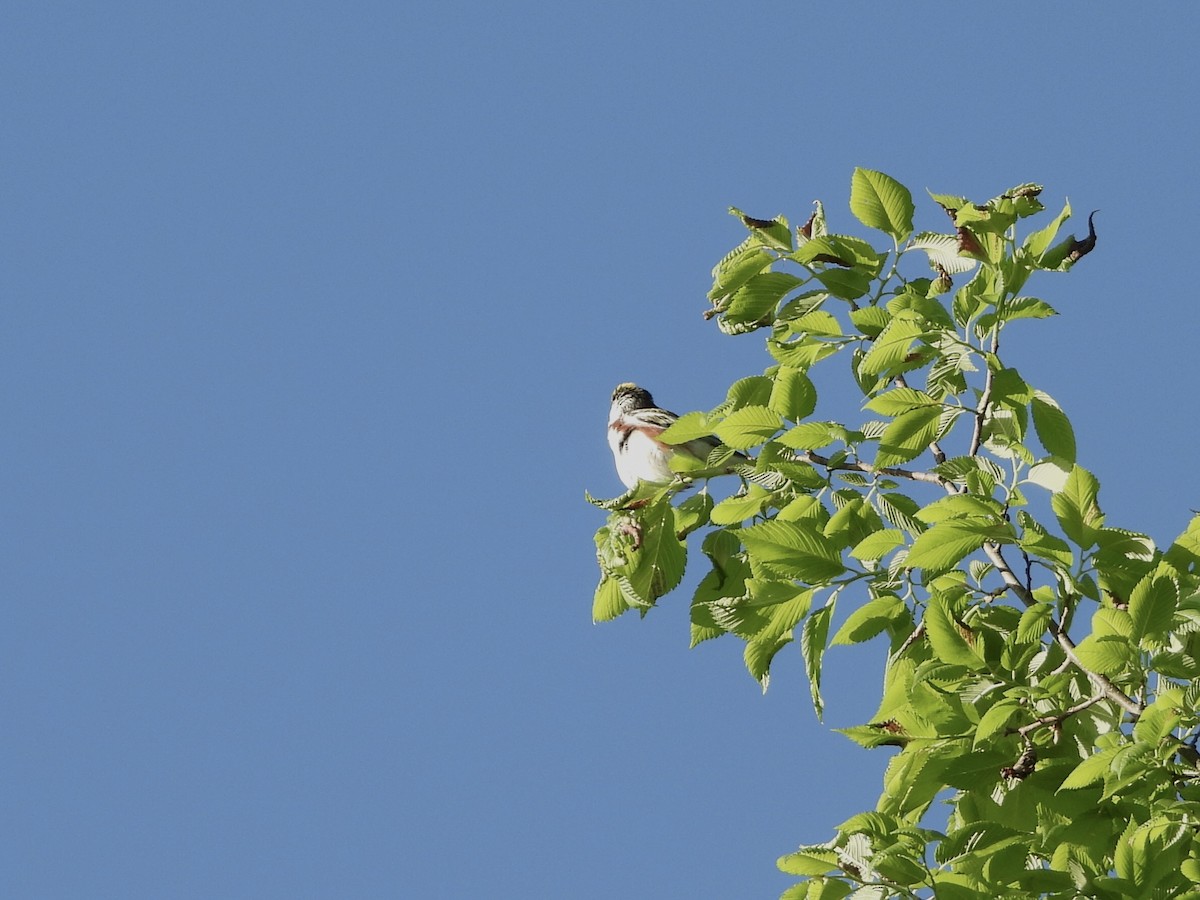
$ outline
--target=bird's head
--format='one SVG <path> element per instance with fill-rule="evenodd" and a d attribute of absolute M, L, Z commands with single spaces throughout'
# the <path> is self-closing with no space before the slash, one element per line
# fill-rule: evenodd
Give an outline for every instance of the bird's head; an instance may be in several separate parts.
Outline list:
<path fill-rule="evenodd" d="M 612 394 L 612 402 L 614 410 L 619 410 L 626 413 L 638 409 L 651 408 L 655 406 L 652 396 L 648 391 L 631 382 L 627 382 L 617 385 Z"/>

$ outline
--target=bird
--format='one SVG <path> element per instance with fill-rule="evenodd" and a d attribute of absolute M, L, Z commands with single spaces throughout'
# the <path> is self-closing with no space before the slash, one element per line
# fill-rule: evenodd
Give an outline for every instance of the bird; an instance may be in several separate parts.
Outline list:
<path fill-rule="evenodd" d="M 707 459 L 711 451 L 721 445 L 714 437 L 699 438 L 677 445 L 666 444 L 657 437 L 679 418 L 677 414 L 658 407 L 649 391 L 631 382 L 618 384 L 612 394 L 608 425 L 608 442 L 613 453 L 618 476 L 626 488 L 635 488 L 639 481 L 669 483 L 679 476 L 670 468 L 670 459 L 680 451 L 702 460 Z M 740 453 L 735 455 L 741 462 L 749 462 L 749 458 Z"/>

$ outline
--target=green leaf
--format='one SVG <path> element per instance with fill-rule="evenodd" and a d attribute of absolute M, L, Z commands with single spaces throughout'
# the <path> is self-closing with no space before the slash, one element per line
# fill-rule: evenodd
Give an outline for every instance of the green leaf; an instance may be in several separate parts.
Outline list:
<path fill-rule="evenodd" d="M 950 664 L 964 666 L 972 670 L 979 670 L 984 662 L 972 645 L 967 636 L 970 632 L 954 618 L 947 602 L 941 595 L 935 595 L 930 599 L 924 619 L 930 643 L 937 659 Z"/>
<path fill-rule="evenodd" d="M 960 256 L 958 252 L 958 241 L 955 236 L 930 232 L 923 232 L 914 236 L 908 245 L 908 249 L 922 250 L 928 256 L 931 267 L 940 267 L 949 275 L 961 274 L 969 271 L 977 265 L 976 261 L 968 257 Z"/>
<path fill-rule="evenodd" d="M 736 207 L 730 206 L 728 212 L 732 215 L 737 216 L 751 233 L 751 239 L 761 243 L 765 246 L 781 250 L 790 250 L 792 246 L 791 230 L 786 218 L 782 216 L 777 216 L 770 220 L 757 219 L 748 215 Z"/>
<path fill-rule="evenodd" d="M 816 387 L 802 369 L 786 366 L 780 366 L 774 377 L 769 403 L 769 407 L 785 419 L 798 422 L 808 417 L 815 409 L 817 401 Z"/>
<path fill-rule="evenodd" d="M 1052 496 L 1051 501 L 1053 509 L 1064 533 L 1081 548 L 1088 549 L 1096 542 L 1099 529 L 1103 526 L 1104 518 L 1098 504 L 1099 484 L 1095 476 L 1077 464 L 1072 470 L 1062 490 Z"/>
<path fill-rule="evenodd" d="M 943 497 L 928 504 L 918 513 L 918 518 L 929 524 L 949 519 L 960 518 L 968 516 L 993 520 L 995 522 L 1001 522 L 1002 509 L 998 501 L 970 494 L 955 494 Z"/>
<path fill-rule="evenodd" d="M 593 621 L 597 623 L 608 621 L 616 618 L 630 609 L 630 605 L 625 601 L 616 579 L 608 576 L 603 576 L 594 595 L 592 614 Z"/>
<path fill-rule="evenodd" d="M 822 583 L 842 573 L 844 569 L 835 546 L 811 523 L 770 520 L 734 532 L 754 559 L 784 576 L 802 580 L 810 584 Z"/>
<path fill-rule="evenodd" d="M 739 451 L 759 445 L 771 437 L 783 427 L 782 419 L 778 413 L 764 406 L 746 406 L 732 413 L 714 427 L 713 432 L 726 445 Z"/>
<path fill-rule="evenodd" d="M 1051 456 L 1074 463 L 1076 452 L 1075 436 L 1070 422 L 1053 398 L 1041 391 L 1035 390 L 1031 404 L 1032 419 L 1040 441 Z"/>
<path fill-rule="evenodd" d="M 1007 727 L 1009 723 L 1022 708 L 1020 701 L 1013 699 L 1003 699 L 991 706 L 981 717 L 975 732 L 973 743 L 973 749 L 978 749 L 985 744 L 996 734 Z"/>
<path fill-rule="evenodd" d="M 781 857 L 777 861 L 778 868 L 784 873 L 799 876 L 817 876 L 839 870 L 837 851 L 818 847 L 810 847 Z"/>
<path fill-rule="evenodd" d="M 815 273 L 815 277 L 829 293 L 843 300 L 854 300 L 865 295 L 868 291 L 872 282 L 870 273 L 855 269 L 826 269 Z"/>
<path fill-rule="evenodd" d="M 1071 208 L 1068 201 L 1058 216 L 1047 226 L 1028 235 L 1023 244 L 1023 249 L 1036 259 L 1039 259 L 1052 244 L 1061 226 L 1071 215 Z"/>
<path fill-rule="evenodd" d="M 778 438 L 778 442 L 788 448 L 800 450 L 813 450 L 825 447 L 837 441 L 845 441 L 848 437 L 848 432 L 844 427 L 834 422 L 805 422 L 791 428 Z"/>
<path fill-rule="evenodd" d="M 1154 570 L 1142 578 L 1133 589 L 1129 598 L 1129 616 L 1133 626 L 1133 638 L 1137 641 L 1145 641 L 1153 645 L 1159 645 L 1164 641 L 1171 626 L 1180 598 L 1178 575 L 1168 563 L 1163 562 Z"/>
<path fill-rule="evenodd" d="M 1101 781 L 1108 773 L 1113 759 L 1123 748 L 1119 746 L 1100 751 L 1085 759 L 1075 767 L 1059 787 L 1059 791 L 1080 789 Z"/>
<path fill-rule="evenodd" d="M 865 408 L 885 416 L 896 416 L 920 408 L 933 408 L 940 411 L 943 407 L 941 403 L 923 391 L 905 387 L 901 387 L 886 392 L 875 397 L 865 404 Z"/>
<path fill-rule="evenodd" d="M 884 231 L 900 241 L 906 239 L 912 231 L 912 220 L 915 209 L 911 194 L 908 189 L 891 177 L 880 172 L 860 168 L 856 168 L 852 177 L 850 204 L 851 211 L 864 225 Z"/>
<path fill-rule="evenodd" d="M 878 560 L 897 547 L 905 543 L 904 533 L 898 529 L 881 529 L 865 537 L 849 551 L 851 557 L 863 562 Z"/>
<path fill-rule="evenodd" d="M 842 335 L 840 323 L 835 316 L 825 310 L 817 310 L 787 321 L 788 327 L 793 333 L 835 337 Z"/>
<path fill-rule="evenodd" d="M 707 297 L 716 302 L 734 292 L 749 280 L 772 264 L 775 258 L 772 254 L 758 246 L 748 239 L 725 256 L 712 271 L 714 282 Z"/>
<path fill-rule="evenodd" d="M 914 341 L 925 333 L 923 317 L 911 310 L 903 310 L 893 317 L 877 338 L 861 361 L 859 367 L 862 371 L 877 375 L 888 373 L 901 367 L 911 353 Z"/>
<path fill-rule="evenodd" d="M 1180 723 L 1187 706 L 1183 690 L 1179 688 L 1169 688 L 1160 692 L 1153 702 L 1142 713 L 1134 727 L 1134 740 L 1151 744 L 1156 744 L 1168 737 Z"/>
<path fill-rule="evenodd" d="M 1012 299 L 1004 303 L 998 310 L 996 316 L 1001 321 L 1009 321 L 1026 318 L 1047 318 L 1059 314 L 1050 305 L 1039 299 L 1031 297 L 1021 296 Z M 981 319 L 981 324 L 986 324 Z"/>
<path fill-rule="evenodd" d="M 839 348 L 837 344 L 807 336 L 794 341 L 780 341 L 772 339 L 768 340 L 768 351 L 776 361 L 782 364 L 806 370 L 821 360 L 837 352 Z"/>
<path fill-rule="evenodd" d="M 895 620 L 907 614 L 907 606 L 898 596 L 888 594 L 870 601 L 853 611 L 831 639 L 831 646 L 855 644 L 871 639 L 883 631 Z"/>
<path fill-rule="evenodd" d="M 884 468 L 908 461 L 922 454 L 939 435 L 943 408 L 938 405 L 913 409 L 896 417 L 887 427 L 880 438 L 879 449 L 874 464 L 876 468 Z"/>
<path fill-rule="evenodd" d="M 941 521 L 917 536 L 905 561 L 905 566 L 939 572 L 951 568 L 969 554 L 979 549 L 988 541 L 1012 543 L 1011 528 L 1005 523 L 996 523 L 992 518 L 964 517 Z"/>
<path fill-rule="evenodd" d="M 915 536 L 925 531 L 925 525 L 915 517 L 921 507 L 911 498 L 897 492 L 889 492 L 878 495 L 875 501 L 880 514 L 892 524 Z"/>
<path fill-rule="evenodd" d="M 1034 643 L 1040 641 L 1048 628 L 1053 612 L 1053 606 L 1049 603 L 1038 603 L 1029 607 L 1022 613 L 1015 639 L 1020 643 Z"/>
<path fill-rule="evenodd" d="M 728 413 L 747 406 L 762 406 L 768 403 L 773 385 L 772 379 L 764 374 L 740 379 L 732 385 L 727 393 L 727 398 L 721 409 Z"/>
<path fill-rule="evenodd" d="M 757 485 L 751 485 L 747 493 L 734 495 L 723 500 L 714 507 L 710 515 L 711 522 L 716 525 L 738 524 L 760 513 L 767 502 L 771 499 L 771 494 Z"/>
<path fill-rule="evenodd" d="M 872 506 L 862 497 L 854 497 L 833 515 L 823 529 L 824 534 L 840 548 L 853 546 L 866 537 L 882 528 L 882 522 Z"/>
<path fill-rule="evenodd" d="M 712 417 L 703 412 L 690 412 L 681 416 L 659 435 L 658 439 L 664 443 L 675 445 L 710 436 L 712 432 Z"/>
<path fill-rule="evenodd" d="M 812 238 L 788 257 L 801 265 L 811 268 L 818 268 L 822 266 L 835 265 L 846 268 L 857 268 L 874 276 L 879 274 L 886 254 L 880 254 L 865 240 L 844 235 L 827 235 Z"/>
<path fill-rule="evenodd" d="M 725 314 L 731 322 L 749 323 L 774 319 L 774 310 L 787 294 L 802 283 L 800 279 L 790 273 L 776 272 L 765 272 L 753 276 L 735 292 Z"/>
<path fill-rule="evenodd" d="M 835 604 L 835 598 L 831 598 L 826 605 L 812 614 L 804 623 L 801 638 L 801 648 L 809 681 L 814 710 L 819 721 L 823 716 L 823 701 L 820 689 L 822 662 L 831 619 Z"/>
<path fill-rule="evenodd" d="M 1135 661 L 1136 654 L 1129 640 L 1123 637 L 1115 635 L 1098 636 L 1090 635 L 1077 646 L 1075 652 L 1085 668 L 1102 675 L 1118 675 Z"/>
<path fill-rule="evenodd" d="M 867 306 L 851 310 L 848 316 L 856 329 L 866 336 L 874 338 L 880 334 L 890 321 L 892 317 L 885 308 L 877 306 Z"/>

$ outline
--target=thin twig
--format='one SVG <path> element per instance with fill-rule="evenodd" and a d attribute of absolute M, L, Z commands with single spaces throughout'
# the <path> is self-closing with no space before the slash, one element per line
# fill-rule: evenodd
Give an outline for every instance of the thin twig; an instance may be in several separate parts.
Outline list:
<path fill-rule="evenodd" d="M 1049 624 L 1049 630 L 1071 663 L 1082 672 L 1110 699 L 1117 703 L 1136 720 L 1144 707 L 1124 692 L 1106 676 L 1092 671 L 1083 664 L 1076 652 L 1076 645 L 1063 628 L 1062 624 L 1052 617 Z M 1003 555 L 999 544 L 990 542 L 984 544 L 983 549 L 1015 596 L 1027 607 L 1035 605 L 1036 601 L 1031 592 L 1020 580 L 1012 570 Z"/>
<path fill-rule="evenodd" d="M 1023 726 L 1013 729 L 1007 729 L 1006 734 L 1019 734 L 1024 737 L 1041 727 L 1050 726 L 1056 726 L 1072 716 L 1089 708 L 1099 702 L 1109 699 L 1106 694 L 1102 693 L 1085 700 L 1057 714 L 1042 716 Z"/>
<path fill-rule="evenodd" d="M 847 461 L 832 463 L 830 459 L 810 451 L 797 452 L 795 456 L 797 461 L 804 462 L 817 467 L 821 467 L 831 470 L 856 471 L 868 474 L 877 474 L 936 484 L 944 487 L 951 482 L 943 476 L 930 472 L 908 470 L 891 467 L 876 467 L 868 463 Z"/>

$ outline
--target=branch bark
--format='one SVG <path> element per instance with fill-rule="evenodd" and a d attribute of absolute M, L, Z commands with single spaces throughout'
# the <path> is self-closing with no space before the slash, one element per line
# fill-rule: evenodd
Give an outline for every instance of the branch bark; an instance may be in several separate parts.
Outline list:
<path fill-rule="evenodd" d="M 1052 635 L 1072 665 L 1087 676 L 1104 695 L 1118 704 L 1135 720 L 1140 717 L 1143 707 L 1123 691 L 1106 676 L 1089 670 L 1082 662 L 1076 653 L 1076 645 L 1058 620 L 1052 617 L 1049 626 Z M 983 548 L 986 554 L 995 566 L 1005 583 L 1025 606 L 1032 606 L 1037 602 L 1027 587 L 1022 583 L 1006 561 L 998 544 L 988 543 Z"/>

